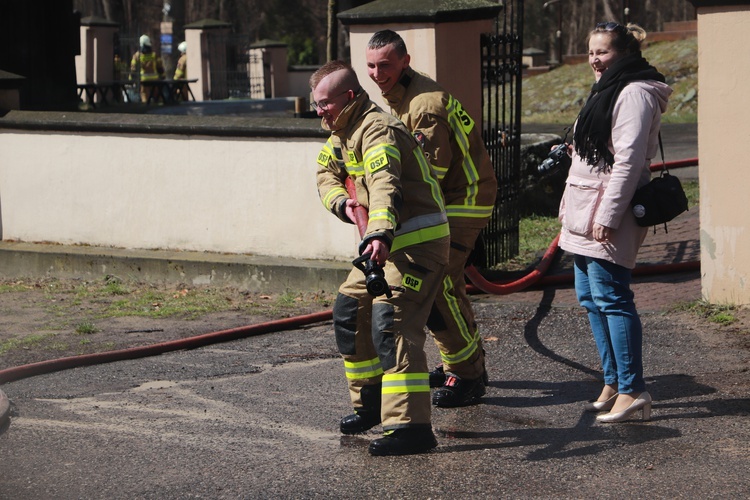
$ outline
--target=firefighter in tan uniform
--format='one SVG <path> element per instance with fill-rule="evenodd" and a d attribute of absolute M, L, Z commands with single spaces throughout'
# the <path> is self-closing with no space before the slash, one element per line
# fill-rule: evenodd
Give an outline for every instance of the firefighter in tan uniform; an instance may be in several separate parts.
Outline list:
<path fill-rule="evenodd" d="M 361 433 L 382 422 L 384 436 L 371 442 L 369 452 L 374 455 L 400 455 L 426 452 L 438 445 L 432 431 L 428 364 L 424 351 L 426 321 L 442 281 L 449 254 L 449 228 L 439 185 L 418 144 L 401 122 L 374 104 L 362 89 L 352 66 L 340 61 L 331 61 L 315 72 L 310 79 L 314 108 L 331 135 L 318 157 L 317 185 L 324 207 L 346 223 L 355 221 L 353 210 L 359 205 L 368 209 L 367 227 L 359 247 L 360 256 L 371 254 L 370 259 L 384 271 L 387 293 L 376 296 L 368 292 L 366 277 L 362 270 L 354 268 L 340 288 L 333 310 L 334 327 L 337 345 L 342 355 L 351 399 L 355 413 L 341 419 L 340 428 L 343 434 Z M 350 198 L 345 187 L 346 177 L 354 179 L 357 200 Z"/>
<path fill-rule="evenodd" d="M 140 50 L 134 53 L 131 62 L 131 77 L 137 73 L 140 78 L 140 92 L 141 102 L 148 103 L 151 99 L 155 99 L 158 94 L 154 85 L 156 81 L 165 79 L 165 69 L 162 59 L 153 52 L 150 37 L 143 35 L 139 38 Z"/>
<path fill-rule="evenodd" d="M 410 58 L 402 37 L 390 30 L 383 30 L 372 35 L 366 50 L 368 74 L 379 87 L 393 114 L 398 117 L 422 144 L 432 167 L 439 180 L 445 200 L 451 235 L 450 259 L 442 287 L 427 325 L 432 333 L 441 353 L 442 366 L 430 373 L 431 387 L 438 387 L 433 396 L 433 404 L 443 407 L 463 406 L 475 402 L 484 395 L 488 380 L 484 362 L 484 353 L 471 305 L 466 292 L 464 268 L 479 236 L 491 216 L 497 193 L 497 183 L 493 167 L 482 138 L 481 129 L 454 98 L 432 79 L 415 71 L 409 66 Z"/>

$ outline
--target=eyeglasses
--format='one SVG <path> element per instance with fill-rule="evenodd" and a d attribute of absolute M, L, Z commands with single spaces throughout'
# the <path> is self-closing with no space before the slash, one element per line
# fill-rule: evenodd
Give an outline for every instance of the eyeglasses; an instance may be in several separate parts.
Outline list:
<path fill-rule="evenodd" d="M 618 23 L 614 22 L 603 22 L 595 25 L 595 30 L 600 31 L 611 31 L 623 33 L 627 33 L 627 28 Z"/>
<path fill-rule="evenodd" d="M 330 105 L 330 101 L 331 101 L 349 92 L 349 90 L 346 90 L 338 94 L 325 100 L 317 102 L 313 101 L 310 105 L 311 109 L 316 111 L 319 110 L 326 111 Z"/>

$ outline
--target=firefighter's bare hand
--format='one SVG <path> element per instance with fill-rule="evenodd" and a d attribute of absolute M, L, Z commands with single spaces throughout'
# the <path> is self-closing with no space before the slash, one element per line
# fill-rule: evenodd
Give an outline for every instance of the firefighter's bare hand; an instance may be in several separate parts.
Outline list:
<path fill-rule="evenodd" d="M 368 244 L 364 250 L 363 254 L 368 253 L 372 254 L 370 258 L 372 260 L 382 267 L 384 266 L 389 256 L 389 250 L 388 246 L 382 241 L 378 239 L 372 239 Z"/>
<path fill-rule="evenodd" d="M 352 223 L 356 223 L 354 212 L 354 208 L 361 205 L 355 200 L 350 198 L 345 201 L 345 213 Z"/>

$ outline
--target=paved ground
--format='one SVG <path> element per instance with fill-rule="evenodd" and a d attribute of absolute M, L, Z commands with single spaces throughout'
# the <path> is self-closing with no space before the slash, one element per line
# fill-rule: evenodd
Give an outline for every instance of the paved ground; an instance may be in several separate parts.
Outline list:
<path fill-rule="evenodd" d="M 27 378 L 3 385 L 10 417 L 0 429 L 0 498 L 26 499 L 71 498 L 457 498 L 747 498 L 750 488 L 747 466 L 750 455 L 750 378 L 750 344 L 746 330 L 719 327 L 670 308 L 676 303 L 700 299 L 699 271 L 638 276 L 634 287 L 645 330 L 644 353 L 648 389 L 655 399 L 652 422 L 597 424 L 593 415 L 582 411 L 583 403 L 597 394 L 601 385 L 597 357 L 585 315 L 576 305 L 571 286 L 565 284 L 503 296 L 477 295 L 475 306 L 487 353 L 491 384 L 482 404 L 460 409 L 435 409 L 432 421 L 440 446 L 431 454 L 408 457 L 369 457 L 367 444 L 379 435 L 379 428 L 359 437 L 340 436 L 337 421 L 350 411 L 341 362 L 335 350 L 331 325 L 326 323 L 142 359 L 98 365 Z M 698 259 L 698 215 L 696 206 L 669 225 L 669 233 L 650 234 L 640 256 L 641 263 L 661 266 Z M 571 269 L 564 255 L 552 273 L 563 277 Z M 430 340 L 426 346 L 431 359 L 439 358 Z"/>

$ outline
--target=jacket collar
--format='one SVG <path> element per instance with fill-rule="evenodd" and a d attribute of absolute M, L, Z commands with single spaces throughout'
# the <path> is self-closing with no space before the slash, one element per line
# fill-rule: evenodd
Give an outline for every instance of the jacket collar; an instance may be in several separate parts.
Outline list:
<path fill-rule="evenodd" d="M 405 69 L 397 83 L 387 92 L 382 94 L 382 96 L 391 108 L 398 108 L 399 104 L 402 102 L 413 79 L 415 74 L 415 72 L 410 66 Z"/>
<path fill-rule="evenodd" d="M 336 130 L 332 131 L 335 135 L 340 136 L 346 135 L 349 130 L 357 123 L 358 123 L 365 114 L 371 110 L 367 108 L 374 107 L 374 103 L 371 102 L 369 96 L 366 91 L 362 89 L 344 108 L 334 122 Z"/>

